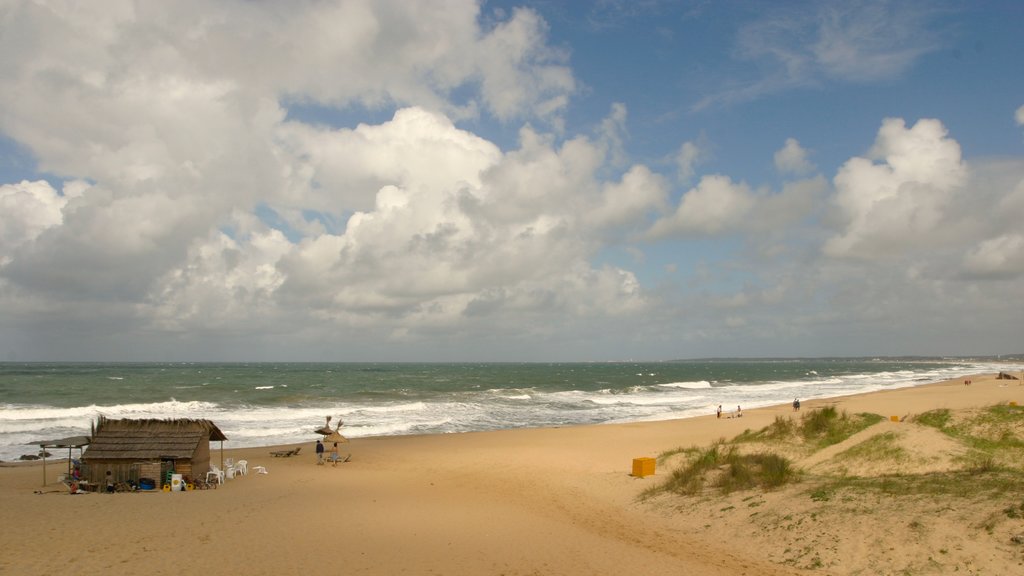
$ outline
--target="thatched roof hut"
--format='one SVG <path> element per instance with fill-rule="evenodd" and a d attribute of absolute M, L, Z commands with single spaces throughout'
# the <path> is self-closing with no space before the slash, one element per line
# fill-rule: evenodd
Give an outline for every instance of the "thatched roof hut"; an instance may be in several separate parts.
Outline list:
<path fill-rule="evenodd" d="M 115 481 L 136 480 L 140 477 L 152 477 L 162 484 L 167 470 L 195 478 L 202 478 L 210 468 L 210 441 L 223 441 L 227 439 L 221 430 L 209 420 L 195 419 L 176 419 L 112 420 L 101 416 L 96 425 L 91 441 L 82 458 L 86 468 L 86 478 L 91 482 L 103 482 L 107 471 L 111 471 Z"/>

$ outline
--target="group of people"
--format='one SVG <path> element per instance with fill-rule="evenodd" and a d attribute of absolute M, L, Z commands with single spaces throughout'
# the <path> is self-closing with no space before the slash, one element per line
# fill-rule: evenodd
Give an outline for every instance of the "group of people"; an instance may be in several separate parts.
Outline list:
<path fill-rule="evenodd" d="M 737 417 L 742 417 L 742 408 L 738 405 L 735 412 L 727 416 L 728 418 Z M 792 405 L 794 411 L 799 411 L 801 406 L 800 400 L 795 398 Z M 723 409 L 722 405 L 718 405 L 716 413 L 717 418 L 722 418 L 723 413 Z"/>
<path fill-rule="evenodd" d="M 727 416 L 728 418 L 737 417 L 742 417 L 742 408 L 738 405 L 735 412 Z M 716 415 L 719 419 L 722 417 L 723 411 L 722 405 L 719 405 L 717 409 Z"/>
<path fill-rule="evenodd" d="M 325 462 L 324 455 L 325 451 L 325 447 L 322 441 L 318 439 L 316 445 L 317 464 L 322 466 Z M 332 466 L 336 467 L 340 459 L 339 451 L 337 442 L 334 442 L 329 454 L 329 459 L 332 463 Z M 347 456 L 344 461 L 348 461 L 350 457 Z"/>

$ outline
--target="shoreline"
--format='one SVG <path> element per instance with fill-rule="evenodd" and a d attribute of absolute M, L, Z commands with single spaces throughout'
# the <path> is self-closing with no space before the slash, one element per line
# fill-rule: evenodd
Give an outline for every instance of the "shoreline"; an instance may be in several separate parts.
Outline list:
<path fill-rule="evenodd" d="M 322 422 L 323 414 L 344 418 L 349 437 L 426 434 L 533 427 L 559 427 L 583 424 L 652 421 L 708 414 L 719 404 L 748 407 L 790 402 L 795 395 L 802 399 L 918 385 L 973 373 L 995 372 L 1017 367 L 1008 363 L 873 361 L 855 359 L 809 360 L 768 362 L 758 361 L 637 364 L 581 363 L 585 370 L 562 364 L 526 364 L 494 369 L 441 363 L 435 367 L 391 365 L 374 368 L 341 365 L 289 367 L 271 363 L 264 368 L 189 367 L 178 369 L 143 363 L 141 368 L 92 369 L 72 363 L 67 370 L 26 370 L 32 377 L 13 375 L 11 409 L 0 418 L 5 433 L 0 434 L 0 460 L 11 461 L 39 452 L 30 443 L 62 436 L 89 435 L 91 421 L 100 415 L 115 418 L 175 418 L 185 416 L 212 420 L 229 435 L 231 448 L 278 445 L 307 440 L 311 422 Z M 93 379 L 110 383 L 94 387 Z M 51 390 L 68 391 L 57 398 Z"/>
<path fill-rule="evenodd" d="M 84 571 L 145 570 L 150 574 L 175 574 L 218 567 L 256 574 L 298 574 L 331 566 L 350 574 L 611 574 L 643 567 L 647 574 L 676 574 L 689 571 L 721 576 L 745 574 L 788 575 L 809 573 L 737 549 L 725 524 L 639 503 L 638 494 L 669 474 L 665 468 L 646 478 L 631 477 L 632 458 L 653 457 L 676 447 L 702 445 L 770 425 L 777 415 L 793 416 L 792 406 L 784 404 L 744 410 L 744 417 L 718 420 L 714 414 L 668 420 L 476 432 L 356 438 L 341 448 L 353 461 L 334 466 L 316 466 L 313 442 L 224 450 L 224 456 L 248 460 L 250 473 L 213 490 L 143 496 L 139 494 L 90 494 L 70 496 L 55 482 L 41 487 L 41 461 L 0 464 L 0 521 L 7 527 L 0 537 L 0 573 L 46 574 L 65 569 L 70 561 Z M 1024 400 L 1022 381 L 998 381 L 993 373 L 973 376 L 971 387 L 954 380 L 803 402 L 802 412 L 829 405 L 852 413 L 867 412 L 902 417 L 938 408 L 958 410 Z M 304 449 L 297 457 L 274 458 L 269 451 L 299 445 Z M 82 527 L 69 542 L 63 536 L 68 526 Z M 268 474 L 253 474 L 255 465 L 267 466 Z"/>
<path fill-rule="evenodd" d="M 666 422 L 683 422 L 708 417 L 707 413 L 698 415 L 645 419 L 627 422 L 607 422 L 588 424 L 568 424 L 564 425 L 510 428 L 449 433 L 424 433 L 369 436 L 350 438 L 350 442 L 362 442 L 393 438 L 397 439 L 425 437 L 438 437 L 537 430 L 560 430 L 564 429 L 615 426 L 626 426 L 640 424 L 652 424 Z M 947 386 L 959 382 L 961 379 L 948 379 L 920 384 L 865 392 L 860 392 L 807 400 L 801 399 L 802 408 L 810 409 L 823 404 L 832 404 L 841 399 L 854 398 L 936 386 Z M 316 440 L 306 440 L 286 443 L 224 448 L 224 453 L 244 452 L 264 450 L 273 451 L 300 445 L 311 449 Z M 42 459 L 36 460 L 0 460 L 0 467 L 42 466 Z M 742 409 L 745 414 L 765 410 L 775 410 L 792 407 L 789 403 L 781 403 Z M 999 373 L 988 372 L 964 376 L 967 378 L 995 379 Z M 54 462 L 67 462 L 68 458 L 57 456 L 46 460 L 47 464 Z M 728 409 L 723 409 L 723 415 L 733 411 Z M 1015 371 L 1007 373 L 1019 378 Z M 220 450 L 211 446 L 211 451 Z M 1005 382 L 1016 382 L 1011 379 Z M 311 432 L 310 437 L 316 436 Z M 1018 384 L 1024 380 L 1017 380 Z"/>

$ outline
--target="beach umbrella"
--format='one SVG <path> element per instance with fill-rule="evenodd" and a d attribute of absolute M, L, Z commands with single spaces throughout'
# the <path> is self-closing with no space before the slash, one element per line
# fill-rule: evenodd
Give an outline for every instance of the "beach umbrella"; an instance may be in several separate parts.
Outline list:
<path fill-rule="evenodd" d="M 331 443 L 335 442 L 339 443 L 347 443 L 350 441 L 336 430 L 335 430 L 328 435 L 324 439 L 324 443 Z"/>
<path fill-rule="evenodd" d="M 315 430 L 315 433 L 320 434 L 324 436 L 328 436 L 334 432 L 330 427 L 331 416 L 326 416 L 326 424 L 322 427 Z M 340 427 L 340 421 L 339 424 Z"/>

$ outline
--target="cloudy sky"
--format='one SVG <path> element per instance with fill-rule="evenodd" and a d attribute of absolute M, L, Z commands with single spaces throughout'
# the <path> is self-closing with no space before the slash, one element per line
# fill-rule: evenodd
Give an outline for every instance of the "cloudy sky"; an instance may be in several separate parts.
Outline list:
<path fill-rule="evenodd" d="M 939 355 L 1020 353 L 1024 336 L 1024 5 L 1015 1 L 783 2 L 634 0 L 577 2 L 543 0 L 113 1 L 0 0 L 0 360 L 447 360 L 516 361 L 664 359 L 716 356 Z"/>

